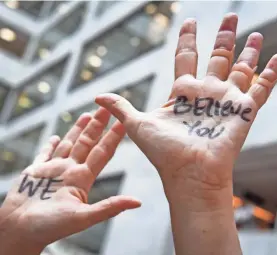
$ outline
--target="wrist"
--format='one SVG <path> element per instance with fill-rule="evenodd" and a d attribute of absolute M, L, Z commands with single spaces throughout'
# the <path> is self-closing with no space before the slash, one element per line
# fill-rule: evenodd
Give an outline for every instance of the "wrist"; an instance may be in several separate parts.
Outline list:
<path fill-rule="evenodd" d="M 4 219 L 0 219 L 0 254 L 19 255 L 40 255 L 44 248 L 45 248 L 44 245 L 35 243 L 33 239 L 28 236 L 22 228 L 18 225 L 16 220 L 8 217 Z"/>
<path fill-rule="evenodd" d="M 163 178 L 163 184 L 166 196 L 170 206 L 178 206 L 179 208 L 183 206 L 186 210 L 194 212 L 208 212 L 228 209 L 232 211 L 233 209 L 232 203 L 233 199 L 233 185 L 232 178 L 227 179 L 222 182 L 204 182 L 200 180 L 192 178 L 187 178 L 183 175 L 176 178 Z"/>
<path fill-rule="evenodd" d="M 204 185 L 196 185 L 195 183 L 189 182 L 183 183 L 182 186 L 179 182 L 174 185 L 170 185 L 165 187 L 167 197 L 169 204 L 171 217 L 171 221 L 174 239 L 176 254 L 216 254 L 241 255 L 241 251 L 237 233 L 232 202 L 232 183 L 219 189 L 211 189 Z M 194 245 L 201 242 L 201 246 Z M 184 253 L 184 251 L 191 251 L 187 253 Z"/>

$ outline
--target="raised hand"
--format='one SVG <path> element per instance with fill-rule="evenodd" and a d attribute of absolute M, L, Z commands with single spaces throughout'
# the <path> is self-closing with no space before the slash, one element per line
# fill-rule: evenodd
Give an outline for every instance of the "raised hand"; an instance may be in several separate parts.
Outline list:
<path fill-rule="evenodd" d="M 216 236 L 209 232 L 211 227 L 210 223 L 199 226 L 200 233 L 194 230 L 198 228 L 187 223 L 196 221 L 187 211 L 199 212 L 224 211 L 228 209 L 228 219 L 232 219 L 232 168 L 258 111 L 266 101 L 277 79 L 277 55 L 273 56 L 255 83 L 251 86 L 251 82 L 257 66 L 263 38 L 260 33 L 250 33 L 244 49 L 234 65 L 232 64 L 236 34 L 237 18 L 236 14 L 227 14 L 224 19 L 219 30 L 206 75 L 203 79 L 196 79 L 197 68 L 196 21 L 192 19 L 185 20 L 180 32 L 175 59 L 175 80 L 169 100 L 160 108 L 148 113 L 139 112 L 126 100 L 118 95 L 110 94 L 104 94 L 97 97 L 95 102 L 107 109 L 123 123 L 131 139 L 135 142 L 157 169 L 161 177 L 171 208 L 172 215 L 180 215 L 172 218 L 177 254 L 210 254 L 239 254 L 239 247 L 234 253 L 222 247 L 225 241 L 221 239 L 222 233 Z M 193 244 L 197 240 L 203 243 L 202 250 L 199 245 Z M 226 243 L 237 243 L 235 236 Z M 211 239 L 204 238 L 206 231 L 210 233 Z M 234 225 L 232 221 L 228 226 L 234 230 Z M 195 235 L 194 241 L 188 237 Z M 180 221 L 181 216 L 185 222 Z M 217 247 L 216 253 L 213 247 Z"/>
<path fill-rule="evenodd" d="M 100 222 L 108 219 L 127 209 L 135 208 L 140 206 L 140 202 L 127 196 L 115 196 L 91 205 L 87 203 L 88 194 L 96 178 L 113 155 L 119 143 L 125 134 L 125 130 L 121 122 L 116 122 L 105 135 L 101 137 L 103 130 L 107 125 L 111 114 L 105 108 L 100 108 L 93 117 L 88 113 L 82 114 L 68 133 L 67 133 L 62 141 L 56 136 L 50 138 L 49 142 L 41 151 L 32 164 L 23 171 L 12 189 L 8 194 L 6 199 L 0 210 L 0 253 L 12 255 L 19 254 L 38 255 L 45 246 L 59 239 L 83 230 Z"/>

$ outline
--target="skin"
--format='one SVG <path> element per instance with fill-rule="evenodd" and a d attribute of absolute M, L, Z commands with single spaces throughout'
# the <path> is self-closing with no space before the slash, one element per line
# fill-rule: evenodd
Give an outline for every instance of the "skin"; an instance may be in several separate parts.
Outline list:
<path fill-rule="evenodd" d="M 138 112 L 126 99 L 114 94 L 104 94 L 97 97 L 96 102 L 102 106 L 93 117 L 88 114 L 83 114 L 61 142 L 58 137 L 53 137 L 37 157 L 32 165 L 25 169 L 9 193 L 0 211 L 0 253 L 12 255 L 38 255 L 46 245 L 59 239 L 82 230 L 116 215 L 124 210 L 139 207 L 141 202 L 129 197 L 116 196 L 92 205 L 87 204 L 88 193 L 97 176 L 114 153 L 117 146 L 125 133 L 124 126 L 128 134 L 157 169 L 163 183 L 166 196 L 169 201 L 176 255 L 241 254 L 232 208 L 232 172 L 233 166 L 258 111 L 266 101 L 277 79 L 277 56 L 273 56 L 257 80 L 256 84 L 250 85 L 258 60 L 263 38 L 260 34 L 254 33 L 250 35 L 244 49 L 236 63 L 232 65 L 237 19 L 235 14 L 227 14 L 221 24 L 206 76 L 202 79 L 196 79 L 197 64 L 196 23 L 194 19 L 186 19 L 181 29 L 175 59 L 175 80 L 169 100 L 161 107 L 149 113 Z M 179 96 L 186 96 L 192 104 L 196 97 L 211 97 L 223 103 L 231 99 L 235 105 L 241 104 L 243 109 L 252 108 L 247 115 L 250 121 L 245 121 L 238 115 L 209 117 L 206 113 L 197 117 L 191 112 L 175 115 L 174 110 L 174 103 Z M 55 184 L 55 192 L 50 194 L 50 199 L 41 200 L 40 195 L 46 186 L 39 187 L 34 196 L 30 197 L 26 191 L 19 193 L 20 184 L 26 175 L 36 184 L 44 179 L 55 178 L 63 181 Z M 191 126 L 198 120 L 202 121 L 201 127 L 212 128 L 216 125 L 225 127 L 221 135 L 213 139 L 190 132 L 184 121 Z M 119 120 L 104 137 L 100 137 L 110 117 L 109 110 Z"/>
<path fill-rule="evenodd" d="M 101 136 L 110 119 L 110 114 L 105 108 L 100 108 L 92 117 L 90 113 L 83 113 L 61 142 L 58 136 L 51 137 L 48 143 L 41 151 L 32 164 L 23 171 L 11 190 L 10 190 L 4 203 L 0 210 L 0 254 L 19 255 L 38 255 L 49 244 L 55 241 L 88 228 L 100 222 L 113 217 L 125 210 L 140 207 L 140 202 L 133 198 L 125 196 L 115 196 L 91 205 L 87 204 L 88 194 L 97 176 L 114 154 L 119 143 L 125 135 L 125 130 L 121 122 L 116 122 L 102 138 Z M 22 193 L 18 192 L 20 185 L 26 175 L 37 185 L 42 178 L 45 178 L 42 186 L 38 188 L 34 195 L 30 197 L 26 188 Z M 51 199 L 41 200 L 40 196 L 50 177 L 63 182 L 55 183 L 50 189 L 56 192 L 46 194 Z"/>
<path fill-rule="evenodd" d="M 126 99 L 114 94 L 104 94 L 97 96 L 95 102 L 107 109 L 123 123 L 129 136 L 137 145 L 156 168 L 161 178 L 170 208 L 176 255 L 241 254 L 234 218 L 232 204 L 232 168 L 258 111 L 266 101 L 277 79 L 277 55 L 273 56 L 255 83 L 250 86 L 258 61 L 263 39 L 262 35 L 258 33 L 250 33 L 244 49 L 233 66 L 233 62 L 237 23 L 238 19 L 235 14 L 230 13 L 225 16 L 220 27 L 205 77 L 201 79 L 196 79 L 197 67 L 196 24 L 195 19 L 186 19 L 181 29 L 175 57 L 175 80 L 168 101 L 161 107 L 147 113 L 138 112 Z M 241 103 L 242 109 L 251 108 L 251 112 L 246 115 L 250 121 L 243 120 L 238 114 L 227 116 L 217 116 L 209 117 L 206 113 L 196 117 L 192 112 L 175 115 L 174 110 L 174 104 L 178 96 L 186 96 L 193 105 L 196 97 L 210 97 L 223 103 L 230 99 L 237 106 Z M 211 128 L 217 125 L 225 128 L 221 135 L 211 140 L 206 136 L 201 137 L 194 132 L 189 132 L 188 126 L 184 125 L 183 121 L 192 126 L 198 120 L 202 121 L 201 127 Z"/>

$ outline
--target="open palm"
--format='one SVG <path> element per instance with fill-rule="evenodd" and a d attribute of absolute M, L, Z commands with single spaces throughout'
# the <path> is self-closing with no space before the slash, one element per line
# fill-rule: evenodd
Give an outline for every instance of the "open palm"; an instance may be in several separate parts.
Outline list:
<path fill-rule="evenodd" d="M 236 14 L 227 14 L 224 19 L 219 30 L 206 75 L 203 79 L 196 79 L 197 61 L 196 32 L 196 22 L 192 19 L 187 19 L 181 29 L 175 59 L 175 80 L 169 100 L 164 106 L 149 113 L 138 112 L 128 101 L 118 95 L 110 94 L 104 94 L 97 97 L 96 102 L 110 111 L 124 124 L 128 134 L 157 168 L 166 187 L 175 179 L 181 182 L 196 182 L 208 189 L 220 189 L 232 185 L 232 170 L 234 162 L 245 140 L 252 123 L 260 107 L 264 104 L 268 97 L 277 77 L 277 56 L 273 57 L 259 77 L 254 85 L 250 86 L 258 60 L 263 38 L 259 33 L 254 33 L 249 36 L 244 49 L 236 63 L 232 66 L 236 34 L 237 18 Z"/>
<path fill-rule="evenodd" d="M 107 125 L 111 114 L 103 108 L 100 108 L 93 117 L 88 113 L 83 114 L 67 134 L 61 142 L 58 136 L 51 137 L 50 141 L 36 158 L 33 164 L 24 170 L 8 195 L 0 211 L 0 221 L 5 220 L 9 220 L 18 223 L 15 224 L 22 234 L 32 241 L 33 245 L 40 244 L 44 246 L 52 242 L 69 235 L 85 229 L 95 224 L 108 219 L 127 209 L 135 208 L 141 205 L 137 200 L 124 196 L 115 196 L 91 205 L 87 204 L 88 194 L 97 176 L 114 154 L 117 146 L 125 134 L 125 130 L 120 122 L 116 122 L 108 132 L 101 138 L 102 132 Z"/>

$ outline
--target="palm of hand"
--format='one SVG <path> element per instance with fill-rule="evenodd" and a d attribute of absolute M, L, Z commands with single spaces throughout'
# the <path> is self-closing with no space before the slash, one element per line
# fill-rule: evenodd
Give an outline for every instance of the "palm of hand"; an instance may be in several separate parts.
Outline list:
<path fill-rule="evenodd" d="M 175 60 L 175 80 L 169 100 L 164 106 L 149 113 L 141 113 L 135 110 L 125 99 L 113 94 L 105 94 L 97 97 L 95 102 L 111 111 L 125 126 L 128 134 L 158 170 L 164 183 L 172 183 L 173 179 L 180 181 L 188 179 L 196 180 L 200 185 L 207 184 L 211 187 L 217 189 L 227 185 L 232 186 L 232 167 L 259 109 L 267 99 L 277 77 L 277 56 L 272 57 L 265 69 L 260 75 L 256 83 L 249 88 L 258 60 L 263 38 L 260 34 L 254 33 L 249 36 L 244 49 L 237 61 L 231 69 L 233 56 L 237 21 L 237 17 L 232 14 L 226 16 L 221 24 L 206 76 L 203 80 L 195 80 L 197 65 L 196 34 L 196 22 L 190 19 L 186 20 L 181 30 Z"/>
<path fill-rule="evenodd" d="M 184 176 L 184 170 L 186 177 L 199 178 L 204 182 L 217 185 L 223 185 L 231 180 L 232 176 L 229 171 L 222 171 L 222 169 L 231 169 L 234 161 L 247 135 L 248 131 L 255 116 L 257 106 L 253 100 L 231 84 L 214 79 L 207 79 L 203 81 L 196 81 L 190 85 L 190 78 L 182 77 L 182 86 L 193 88 L 193 91 L 188 91 L 175 101 L 170 101 L 162 108 L 157 109 L 143 116 L 136 134 L 132 134 L 133 138 L 138 145 L 146 154 L 162 175 L 167 174 L 169 168 L 172 176 L 178 178 L 180 173 Z M 212 176 L 209 171 L 218 171 Z M 195 82 L 199 83 L 199 87 L 195 86 Z M 195 99 L 192 104 L 190 99 Z M 208 169 L 209 174 L 205 174 Z"/>
<path fill-rule="evenodd" d="M 125 134 L 124 128 L 119 122 L 115 123 L 109 131 L 102 137 L 101 136 L 104 129 L 108 123 L 110 115 L 107 110 L 100 108 L 92 119 L 90 114 L 83 114 L 61 142 L 58 137 L 52 137 L 50 141 L 36 158 L 33 164 L 26 168 L 21 174 L 14 186 L 8 194 L 6 199 L 0 211 L 0 222 L 5 222 L 9 221 L 16 222 L 16 224 L 34 245 L 38 244 L 44 246 L 52 242 L 69 235 L 85 229 L 97 223 L 108 219 L 127 209 L 136 208 L 141 204 L 138 201 L 126 196 L 117 196 L 108 198 L 92 205 L 88 204 L 88 194 L 97 176 L 113 155 L 117 146 Z"/>

